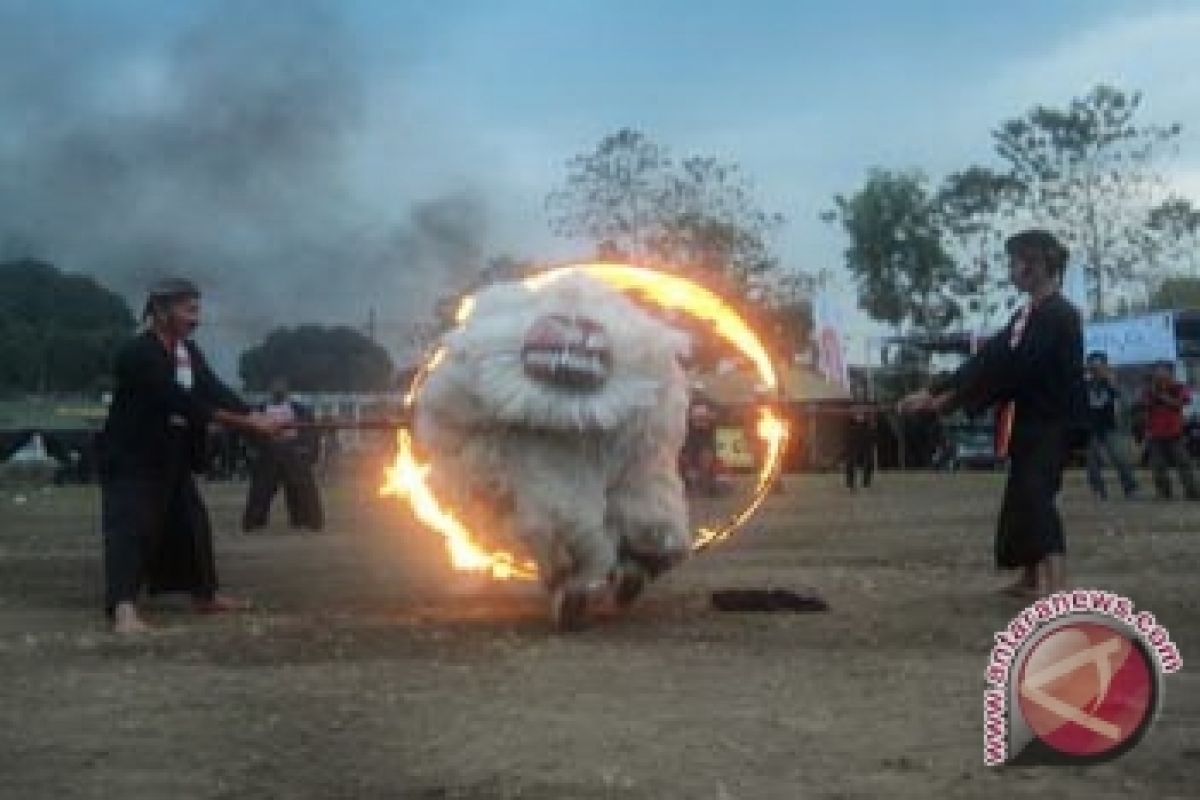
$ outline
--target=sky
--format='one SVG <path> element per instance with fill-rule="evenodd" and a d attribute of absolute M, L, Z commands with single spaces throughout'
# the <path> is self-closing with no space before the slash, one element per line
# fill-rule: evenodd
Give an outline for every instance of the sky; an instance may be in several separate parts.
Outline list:
<path fill-rule="evenodd" d="M 817 218 L 835 194 L 855 191 L 871 167 L 918 168 L 934 178 L 972 163 L 991 163 L 990 129 L 1036 104 L 1063 105 L 1101 81 L 1145 92 L 1144 120 L 1184 123 L 1178 155 L 1163 166 L 1169 182 L 1184 195 L 1200 201 L 1200 3 L 1104 0 L 1041 2 L 718 2 L 519 0 L 485 2 L 145 0 L 0 0 L 0 255 L 39 255 L 69 270 L 93 273 L 134 300 L 158 271 L 196 271 L 208 291 L 213 345 L 226 354 L 244 346 L 272 325 L 310 320 L 362 324 L 373 309 L 381 340 L 401 352 L 410 324 L 427 318 L 435 297 L 464 280 L 459 263 L 501 253 L 550 261 L 588 254 L 587 243 L 557 239 L 546 225 L 543 200 L 565 175 L 565 162 L 623 126 L 638 129 L 679 156 L 709 154 L 742 165 L 763 204 L 788 218 L 773 244 L 786 268 L 841 273 L 842 234 Z M 854 298 L 844 278 L 834 279 L 848 306 Z M 853 327 L 861 339 L 873 328 L 857 315 Z"/>

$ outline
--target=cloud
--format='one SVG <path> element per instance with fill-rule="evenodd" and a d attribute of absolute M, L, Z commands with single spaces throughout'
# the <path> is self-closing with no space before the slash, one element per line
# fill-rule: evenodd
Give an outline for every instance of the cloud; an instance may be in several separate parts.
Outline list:
<path fill-rule="evenodd" d="M 487 234 L 486 170 L 478 170 L 474 185 L 457 185 L 421 168 L 437 135 L 437 118 L 409 105 L 389 118 L 367 112 L 374 90 L 336 6 L 326 2 L 291 2 L 288 13 L 231 1 L 207 6 L 200 16 L 130 44 L 109 32 L 81 38 L 86 48 L 54 47 L 42 33 L 61 24 L 48 13 L 24 15 L 21 26 L 34 34 L 0 50 L 0 157 L 0 257 L 33 256 L 53 261 L 66 270 L 92 273 L 136 302 L 147 284 L 165 274 L 188 274 L 202 284 L 210 309 L 204 337 L 216 345 L 221 365 L 275 324 L 315 321 L 363 322 L 373 309 L 394 350 L 403 349 L 410 324 L 426 321 L 439 294 L 466 280 L 483 259 Z M 70 31 L 97 22 L 83 15 L 61 22 Z"/>
<path fill-rule="evenodd" d="M 1200 40 L 1200 8 L 1185 6 L 1137 14 L 1125 13 L 1084 30 L 1046 52 L 1011 65 L 1001 71 L 983 93 L 991 107 L 1008 106 L 1007 117 L 1015 115 L 1036 104 L 1063 105 L 1100 83 L 1143 92 L 1142 121 L 1163 124 L 1181 122 L 1184 128 L 1179 140 L 1179 156 L 1162 165 L 1168 181 L 1200 202 L 1196 174 L 1200 169 L 1200 84 L 1196 84 L 1197 44 Z"/>

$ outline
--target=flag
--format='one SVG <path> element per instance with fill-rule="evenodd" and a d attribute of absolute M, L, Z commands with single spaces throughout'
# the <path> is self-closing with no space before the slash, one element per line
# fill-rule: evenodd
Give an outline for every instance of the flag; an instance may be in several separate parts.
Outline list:
<path fill-rule="evenodd" d="M 845 326 L 845 315 L 843 309 L 829 291 L 822 289 L 814 297 L 814 329 L 818 350 L 818 371 L 827 380 L 849 390 L 850 384 L 845 356 L 844 332 Z"/>

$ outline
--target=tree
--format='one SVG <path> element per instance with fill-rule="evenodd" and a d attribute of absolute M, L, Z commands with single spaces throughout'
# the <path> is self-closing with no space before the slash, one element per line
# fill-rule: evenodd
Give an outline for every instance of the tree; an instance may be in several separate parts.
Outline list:
<path fill-rule="evenodd" d="M 604 138 L 593 153 L 576 155 L 567 164 L 568 172 L 565 185 L 551 193 L 546 200 L 552 230 L 559 236 L 584 238 L 593 241 L 599 251 L 632 255 L 649 255 L 647 243 L 662 221 L 662 215 L 670 190 L 670 175 L 674 165 L 666 150 L 637 131 L 623 129 Z"/>
<path fill-rule="evenodd" d="M 927 335 L 944 330 L 961 315 L 961 308 L 953 293 L 956 274 L 954 262 L 946 251 L 937 202 L 928 192 L 924 176 L 915 172 L 896 172 L 876 168 L 870 172 L 866 184 L 851 197 L 835 196 L 835 209 L 821 216 L 827 222 L 839 222 L 851 241 L 845 253 L 845 263 L 857 284 L 859 304 L 871 317 L 899 328 L 909 327 Z"/>
<path fill-rule="evenodd" d="M 1151 209 L 1148 215 L 1147 225 L 1152 235 L 1158 239 L 1158 247 L 1166 257 L 1170 270 L 1200 277 L 1200 213 L 1189 200 L 1174 195 Z"/>
<path fill-rule="evenodd" d="M 109 384 L 114 353 L 122 341 L 134 331 L 136 324 L 133 314 L 123 299 L 87 276 L 65 273 L 46 263 L 31 258 L 0 263 L 0 391 L 80 392 L 97 390 Z"/>
<path fill-rule="evenodd" d="M 1147 213 L 1162 193 L 1162 179 L 1155 169 L 1155 161 L 1180 133 L 1181 125 L 1143 125 L 1137 121 L 1143 95 L 1099 84 L 1086 97 L 1073 99 L 1066 108 L 1037 106 L 1023 116 L 1007 120 L 992 132 L 997 152 L 1008 168 L 1009 176 L 1021 185 L 1019 208 L 1061 234 L 1080 255 L 1092 289 L 1094 312 L 1104 314 L 1109 293 L 1121 294 L 1136 285 L 1156 244 L 1146 236 Z"/>
<path fill-rule="evenodd" d="M 1153 311 L 1195 309 L 1200 309 L 1200 277 L 1175 277 L 1164 280 L 1151 295 L 1149 303 L 1149 310 Z"/>
<path fill-rule="evenodd" d="M 752 296 L 764 324 L 760 328 L 768 338 L 773 352 L 794 354 L 806 352 L 811 348 L 814 323 L 813 297 L 817 289 L 818 278 L 808 273 L 790 271 L 772 273 L 768 283 Z"/>
<path fill-rule="evenodd" d="M 591 240 L 602 257 L 660 261 L 685 270 L 724 276 L 742 284 L 777 267 L 767 241 L 784 221 L 782 215 L 762 209 L 754 198 L 754 188 L 738 166 L 709 157 L 690 157 L 677 162 L 666 149 L 635 130 L 623 129 L 604 138 L 594 151 L 570 159 L 565 185 L 549 194 L 546 203 L 553 232 L 561 236 Z"/>
<path fill-rule="evenodd" d="M 244 352 L 239 359 L 239 373 L 246 388 L 251 391 L 266 390 L 275 378 L 285 378 L 293 389 L 304 392 L 356 392 L 385 390 L 392 385 L 394 369 L 391 358 L 385 349 L 355 329 L 344 326 L 301 325 L 292 328 L 282 327 L 271 331 L 262 343 Z"/>
<path fill-rule="evenodd" d="M 950 284 L 951 291 L 960 298 L 964 318 L 971 318 L 973 327 L 987 331 L 992 329 L 997 313 L 1012 310 L 1018 297 L 1008 278 L 1007 259 L 1004 249 L 1005 230 L 1009 227 L 1021 190 L 1020 184 L 1010 176 L 982 166 L 973 166 L 945 177 L 934 199 L 947 250 L 958 266 L 957 274 Z"/>

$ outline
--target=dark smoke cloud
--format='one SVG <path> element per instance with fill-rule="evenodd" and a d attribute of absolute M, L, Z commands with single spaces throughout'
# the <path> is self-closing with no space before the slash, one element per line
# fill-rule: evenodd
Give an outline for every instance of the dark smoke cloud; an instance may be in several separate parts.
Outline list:
<path fill-rule="evenodd" d="M 101 47 L 88 34 L 89 20 L 66 21 L 25 9 L 0 13 L 0 24 L 23 35 L 6 37 L 0 60 L 0 258 L 30 256 L 51 260 L 66 270 L 92 273 L 136 302 L 148 283 L 167 273 L 192 275 L 206 289 L 211 322 L 205 335 L 224 364 L 274 324 L 306 321 L 363 323 L 373 308 L 380 322 L 380 341 L 402 350 L 406 322 L 427 319 L 437 295 L 480 266 L 485 228 L 483 201 L 467 193 L 385 206 L 359 184 L 367 93 L 351 39 L 331 4 L 304 1 L 281 4 L 230 2 L 207 5 L 205 15 L 163 40 L 139 40 Z M 403 142 L 396 142 L 391 153 L 404 153 Z"/>

